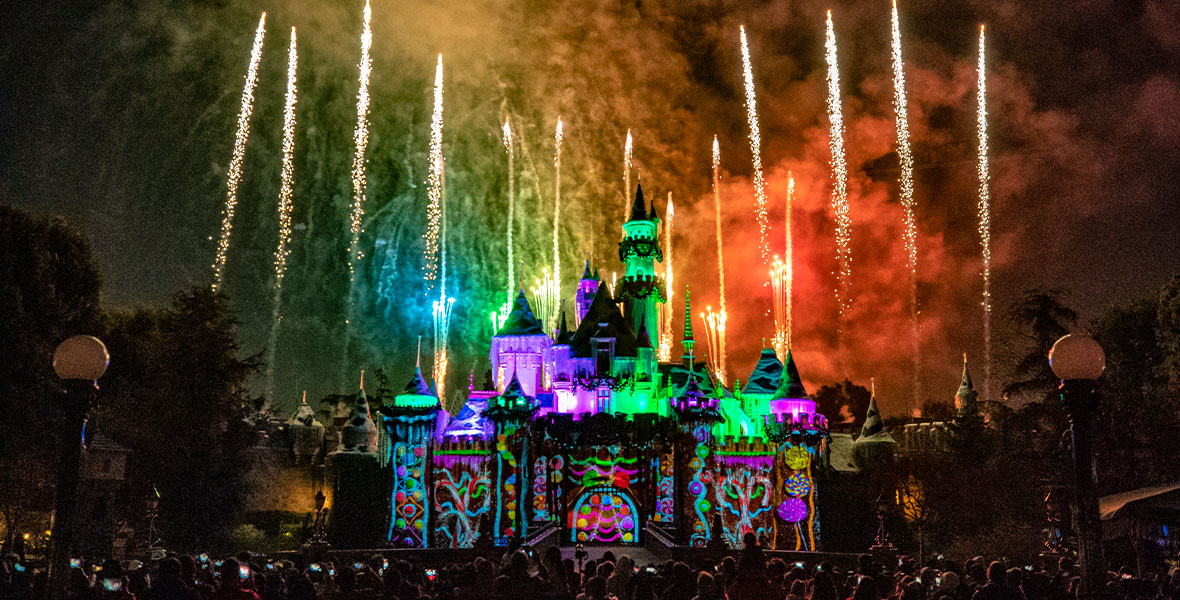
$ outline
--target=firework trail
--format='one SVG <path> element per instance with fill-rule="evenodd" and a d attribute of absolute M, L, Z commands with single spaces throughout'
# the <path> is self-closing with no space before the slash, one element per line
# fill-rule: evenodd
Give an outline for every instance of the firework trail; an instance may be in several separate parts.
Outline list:
<path fill-rule="evenodd" d="M 991 238 L 988 145 L 986 97 L 985 26 L 980 25 L 978 56 L 977 118 L 978 138 L 978 161 L 979 195 L 978 213 L 983 267 L 983 307 L 984 311 L 985 377 L 984 394 L 985 400 L 990 400 L 991 380 L 991 294 L 990 290 Z"/>
<path fill-rule="evenodd" d="M 444 295 L 432 302 L 432 310 L 434 326 L 434 350 L 433 373 L 438 396 L 446 407 L 445 385 L 448 362 L 447 342 L 449 337 L 449 323 L 455 298 L 448 298 Z"/>
<path fill-rule="evenodd" d="M 532 306 L 538 319 L 542 324 L 547 335 L 553 335 L 556 328 L 556 320 L 558 312 L 560 291 L 555 280 L 550 273 L 548 268 L 544 268 L 542 277 L 535 280 L 535 285 L 529 287 L 533 300 Z"/>
<path fill-rule="evenodd" d="M 628 129 L 624 149 L 624 180 L 625 186 L 623 204 L 623 222 L 626 222 L 629 218 L 632 199 L 631 192 L 631 173 L 633 154 L 633 143 L 631 131 L 632 130 Z"/>
<path fill-rule="evenodd" d="M 213 265 L 214 275 L 213 292 L 219 291 L 223 283 L 224 271 L 229 246 L 234 214 L 236 208 L 238 186 L 240 181 L 246 143 L 248 139 L 250 123 L 253 107 L 254 91 L 257 81 L 257 75 L 264 42 L 266 13 L 262 12 L 260 17 L 254 39 L 245 84 L 243 89 L 233 152 L 228 171 L 226 200 L 222 213 L 222 222 L 215 261 Z"/>
<path fill-rule="evenodd" d="M 826 32 L 826 48 L 828 100 L 830 165 L 832 173 L 832 204 L 835 217 L 837 252 L 837 280 L 836 297 L 839 316 L 838 327 L 839 333 L 843 334 L 851 306 L 851 222 L 847 192 L 847 168 L 844 141 L 844 125 L 842 112 L 836 42 L 830 9 L 827 13 Z"/>
<path fill-rule="evenodd" d="M 722 385 L 726 384 L 719 365 L 719 357 L 724 355 L 721 344 L 725 326 L 725 317 L 723 313 L 714 312 L 711 306 L 706 306 L 706 312 L 698 314 L 705 323 L 709 358 L 713 363 L 715 374 Z"/>
<path fill-rule="evenodd" d="M 424 234 L 424 280 L 427 285 L 427 293 L 433 290 L 434 282 L 438 279 L 439 263 L 439 244 L 444 160 L 442 150 L 443 118 L 443 72 L 442 55 L 439 53 L 436 67 L 434 93 L 434 105 L 431 123 L 431 135 L 429 145 L 429 169 L 427 183 L 428 187 L 427 228 Z"/>
<path fill-rule="evenodd" d="M 769 240 L 769 225 L 766 204 L 766 195 L 761 158 L 761 144 L 753 77 L 750 57 L 744 25 L 740 29 L 745 91 L 745 100 L 750 131 L 749 138 L 754 170 L 754 175 L 756 210 L 756 216 L 760 233 L 760 247 L 763 263 L 768 264 L 770 259 Z"/>
<path fill-rule="evenodd" d="M 508 207 L 506 239 L 507 253 L 507 273 L 506 302 L 496 311 L 491 314 L 494 335 L 503 325 L 511 308 L 515 295 L 514 253 L 513 238 L 515 202 L 514 175 L 514 158 L 513 139 L 509 121 L 505 120 L 502 130 L 502 142 L 507 152 L 508 160 Z"/>
<path fill-rule="evenodd" d="M 278 218 L 279 230 L 277 246 L 274 257 L 275 277 L 274 294 L 272 310 L 272 325 L 268 341 L 266 363 L 266 391 L 268 401 L 273 403 L 274 371 L 278 331 L 281 315 L 282 286 L 290 250 L 292 197 L 293 179 L 293 162 L 295 115 L 295 105 L 297 101 L 296 74 L 297 57 L 296 40 L 296 30 L 292 26 L 289 50 L 286 96 L 283 125 L 283 154 L 281 172 L 281 183 L 278 204 Z"/>
<path fill-rule="evenodd" d="M 351 323 L 355 310 L 355 285 L 357 264 L 363 255 L 359 247 L 359 241 L 364 213 L 366 178 L 366 151 L 369 137 L 368 122 L 368 115 L 370 103 L 369 84 L 372 63 L 370 53 L 372 35 L 370 26 L 371 10 L 367 0 L 363 15 L 363 27 L 361 41 L 361 59 L 359 65 L 359 88 L 357 96 L 357 118 L 354 134 L 355 149 L 352 167 L 353 201 L 351 207 L 350 229 L 351 237 L 349 252 L 350 298 L 347 323 Z"/>
<path fill-rule="evenodd" d="M 673 279 L 674 275 L 672 258 L 673 244 L 673 219 L 675 213 L 671 193 L 669 191 L 665 219 L 667 225 L 665 237 L 665 255 L 666 259 L 665 278 L 665 291 L 666 301 L 661 308 L 662 317 L 659 328 L 658 359 L 665 362 L 671 360 L 672 329 L 673 312 L 672 307 L 673 289 Z"/>
<path fill-rule="evenodd" d="M 918 406 L 920 393 L 919 382 L 920 357 L 917 297 L 917 253 L 916 240 L 917 236 L 914 210 L 913 187 L 913 160 L 909 136 L 907 105 L 904 77 L 904 64 L 902 59 L 899 22 L 896 0 L 892 1 L 892 57 L 894 81 L 894 105 L 896 118 L 897 140 L 901 171 L 900 179 L 901 199 L 904 215 L 904 238 L 910 274 L 910 317 L 912 329 L 912 338 L 914 369 L 914 405 Z"/>
<path fill-rule="evenodd" d="M 555 176 L 555 188 L 553 234 L 553 279 L 556 286 L 560 289 L 560 255 L 559 234 L 561 187 L 561 150 L 563 138 L 563 124 L 559 115 L 555 132 L 555 149 L 554 154 Z"/>
<path fill-rule="evenodd" d="M 793 175 L 789 173 L 785 217 L 786 245 L 786 256 L 783 262 L 776 257 L 772 263 L 771 278 L 774 301 L 775 332 L 772 342 L 779 357 L 784 360 L 791 345 L 792 323 L 793 263 L 793 242 L 791 236 L 791 209 L 795 192 L 795 184 Z"/>
<path fill-rule="evenodd" d="M 714 197 L 717 256 L 720 304 L 716 322 L 716 333 L 718 340 L 715 356 L 718 378 L 724 386 L 726 380 L 726 346 L 725 334 L 726 304 L 721 209 L 721 203 L 719 187 L 720 179 L 720 153 L 718 139 L 715 134 L 712 149 L 712 184 Z M 711 314 L 711 308 L 707 307 Z"/>

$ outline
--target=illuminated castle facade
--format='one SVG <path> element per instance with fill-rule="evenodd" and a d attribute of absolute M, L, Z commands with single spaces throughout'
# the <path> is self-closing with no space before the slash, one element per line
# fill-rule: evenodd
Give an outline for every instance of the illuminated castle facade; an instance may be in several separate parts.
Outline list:
<path fill-rule="evenodd" d="M 332 528 L 377 528 L 366 505 L 373 502 L 373 469 L 379 469 L 389 491 L 381 494 L 382 514 L 389 515 L 376 542 L 405 547 L 466 547 L 553 535 L 565 543 L 642 543 L 651 535 L 682 545 L 740 547 L 744 534 L 753 532 L 765 547 L 792 550 L 815 550 L 819 540 L 815 474 L 828 439 L 827 422 L 807 397 L 789 350 L 783 363 L 767 348 L 742 388 L 726 389 L 694 354 L 688 294 L 682 356 L 677 360 L 660 362 L 652 342 L 665 286 L 655 267 L 663 258 L 659 243 L 660 221 L 653 205 L 650 212 L 639 189 L 618 250 L 627 272 L 612 294 L 587 265 L 575 293 L 578 325 L 572 330 L 564 311 L 554 332 L 544 330 L 522 290 L 489 348 L 492 376 L 481 390 L 472 383 L 467 400 L 455 417 L 448 414 L 418 369 L 405 389 L 387 405 L 370 407 L 364 393 L 359 394 L 336 450 L 327 457 L 332 493 Z"/>

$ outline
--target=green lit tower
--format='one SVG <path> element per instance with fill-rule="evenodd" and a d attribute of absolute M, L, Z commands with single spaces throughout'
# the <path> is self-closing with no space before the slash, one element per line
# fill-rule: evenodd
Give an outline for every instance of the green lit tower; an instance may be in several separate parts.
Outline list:
<path fill-rule="evenodd" d="M 663 279 L 656 274 L 655 263 L 664 260 L 658 237 L 659 221 L 654 205 L 649 214 L 645 205 L 641 184 L 637 188 L 630 219 L 624 225 L 624 237 L 619 244 L 619 258 L 625 265 L 625 277 L 618 283 L 617 300 L 623 302 L 624 315 L 632 324 L 632 332 L 644 328 L 649 332 L 658 331 L 659 303 L 666 302 Z"/>
<path fill-rule="evenodd" d="M 693 368 L 695 360 L 694 353 L 694 347 L 695 343 L 691 321 L 691 303 L 689 286 L 685 285 L 685 316 L 684 333 L 682 343 L 684 350 L 682 357 L 683 362 Z"/>

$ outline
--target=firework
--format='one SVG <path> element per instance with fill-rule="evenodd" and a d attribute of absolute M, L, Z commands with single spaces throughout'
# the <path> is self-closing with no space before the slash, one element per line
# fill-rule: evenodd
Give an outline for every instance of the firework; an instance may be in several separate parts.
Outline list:
<path fill-rule="evenodd" d="M 507 152 L 508 160 L 508 209 L 506 233 L 507 259 L 507 276 L 506 299 L 499 309 L 491 314 L 493 334 L 499 331 L 505 321 L 513 303 L 515 286 L 513 236 L 515 204 L 514 173 L 514 157 L 513 138 L 509 122 L 505 121 L 502 128 L 502 142 Z"/>
<path fill-rule="evenodd" d="M 826 48 L 828 100 L 830 165 L 832 173 L 832 203 L 835 220 L 837 256 L 837 282 L 836 295 L 839 318 L 839 331 L 843 333 L 851 306 L 851 222 L 847 192 L 847 168 L 844 143 L 844 125 L 842 112 L 836 42 L 830 9 L 827 14 L 826 31 Z"/>
<path fill-rule="evenodd" d="M 625 185 L 623 203 L 623 222 L 629 220 L 630 211 L 629 210 L 632 200 L 630 189 L 631 189 L 631 173 L 633 154 L 633 143 L 631 131 L 632 130 L 628 129 L 624 149 L 624 183 Z"/>
<path fill-rule="evenodd" d="M 715 209 L 715 220 L 717 255 L 720 306 L 717 315 L 717 323 L 720 327 L 716 329 L 718 340 L 715 356 L 715 367 L 718 378 L 724 385 L 726 381 L 725 318 L 726 312 L 725 277 L 724 265 L 720 192 L 719 188 L 720 178 L 720 153 L 718 139 L 715 134 L 712 149 L 712 181 Z"/>
<path fill-rule="evenodd" d="M 793 242 L 791 238 L 791 209 L 795 192 L 795 184 L 793 175 L 789 174 L 785 216 L 786 246 L 785 260 L 779 260 L 777 255 L 772 263 L 771 278 L 774 301 L 773 305 L 775 332 L 772 341 L 778 356 L 784 360 L 791 345 L 792 323 L 793 254 Z"/>
<path fill-rule="evenodd" d="M 706 325 L 706 338 L 709 358 L 713 363 L 713 368 L 720 384 L 725 385 L 725 379 L 721 374 L 720 357 L 723 356 L 722 342 L 725 326 L 725 315 L 720 312 L 714 312 L 711 306 L 706 306 L 706 312 L 698 314 Z"/>
<path fill-rule="evenodd" d="M 354 155 L 352 168 L 353 201 L 351 206 L 349 259 L 350 291 L 349 322 L 351 322 L 355 306 L 355 284 L 357 264 L 363 255 L 359 247 L 359 242 L 364 213 L 366 178 L 366 151 L 369 137 L 368 122 L 368 115 L 370 103 L 369 84 L 372 63 L 370 53 L 372 38 L 370 25 L 371 10 L 367 0 L 363 15 L 363 26 L 361 40 L 361 57 L 359 65 L 359 87 L 357 97 L 357 119 L 354 131 Z"/>
<path fill-rule="evenodd" d="M 554 154 L 555 176 L 555 188 L 553 234 L 553 278 L 556 285 L 560 288 L 560 254 L 559 233 L 561 190 L 561 150 L 563 138 L 563 123 L 559 116 L 555 131 L 555 149 Z"/>
<path fill-rule="evenodd" d="M 444 406 L 446 406 L 445 383 L 448 361 L 447 345 L 449 336 L 449 322 L 455 299 L 444 296 L 433 302 L 432 311 L 434 327 L 434 351 L 433 374 L 437 393 Z"/>
<path fill-rule="evenodd" d="M 439 54 L 436 66 L 434 92 L 434 105 L 431 123 L 431 135 L 429 143 L 429 168 L 427 184 L 428 205 L 427 210 L 427 228 L 424 234 L 424 279 L 427 285 L 427 294 L 431 291 L 439 273 L 440 229 L 444 160 L 442 150 L 443 116 L 443 72 L 442 55 Z"/>
<path fill-rule="evenodd" d="M 672 258 L 673 242 L 673 227 L 674 209 L 671 192 L 669 192 L 666 210 L 665 221 L 667 226 L 665 236 L 665 255 L 666 259 L 665 278 L 665 288 L 666 302 L 662 305 L 660 313 L 662 317 L 659 328 L 658 360 L 666 362 L 671 360 L 672 328 L 673 313 L 672 309 L 673 287 L 673 279 L 674 275 Z"/>
<path fill-rule="evenodd" d="M 258 68 L 261 58 L 265 33 L 265 23 L 266 13 L 262 12 L 260 17 L 254 39 L 245 84 L 243 89 L 233 152 L 228 171 L 226 200 L 222 213 L 222 222 L 215 261 L 213 265 L 214 275 L 213 292 L 219 291 L 222 285 L 237 199 L 238 186 L 240 181 L 246 143 L 249 136 L 249 128 L 253 107 L 254 91 L 257 81 Z"/>
<path fill-rule="evenodd" d="M 902 59 L 899 23 L 896 0 L 892 4 L 892 57 L 894 81 L 894 106 L 896 119 L 897 141 L 900 164 L 900 189 L 904 218 L 904 239 L 910 274 L 910 318 L 911 322 L 914 369 L 914 401 L 916 405 L 919 400 L 919 370 L 920 364 L 917 295 L 917 236 L 914 210 L 913 185 L 913 159 L 910 144 L 904 74 L 904 64 Z"/>
<path fill-rule="evenodd" d="M 559 289 L 557 284 L 548 269 L 544 268 L 542 277 L 535 280 L 535 284 L 529 288 L 533 299 L 532 306 L 536 316 L 541 323 L 547 335 L 552 335 L 556 328 L 556 319 L 558 314 L 559 300 Z"/>
<path fill-rule="evenodd" d="M 293 175 L 293 162 L 295 115 L 295 106 L 297 99 L 296 76 L 297 55 L 296 44 L 296 30 L 292 26 L 289 49 L 288 74 L 283 126 L 283 154 L 281 172 L 281 182 L 278 203 L 278 219 L 279 227 L 278 240 L 274 258 L 275 275 L 274 294 L 272 309 L 272 324 L 267 349 L 266 391 L 268 400 L 273 402 L 274 366 L 276 352 L 278 328 L 280 324 L 282 287 L 286 269 L 291 233 L 291 222 Z"/>
<path fill-rule="evenodd" d="M 986 97 L 985 27 L 981 24 L 979 33 L 977 104 L 979 201 L 978 206 L 979 229 L 983 270 L 983 295 L 982 302 L 984 314 L 985 373 L 984 400 L 990 400 L 991 378 L 991 294 L 990 289 L 991 243 L 989 172 Z"/>
<path fill-rule="evenodd" d="M 745 91 L 745 98 L 748 122 L 750 130 L 749 139 L 753 162 L 754 174 L 756 216 L 760 234 L 760 245 L 761 255 L 764 263 L 769 263 L 770 254 L 769 245 L 769 225 L 766 204 L 766 195 L 761 158 L 761 144 L 753 77 L 750 57 L 744 25 L 740 29 Z"/>

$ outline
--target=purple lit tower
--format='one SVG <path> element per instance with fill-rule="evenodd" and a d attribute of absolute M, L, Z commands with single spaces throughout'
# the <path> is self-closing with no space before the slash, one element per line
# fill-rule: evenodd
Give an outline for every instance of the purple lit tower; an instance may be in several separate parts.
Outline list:
<path fill-rule="evenodd" d="M 491 340 L 490 356 L 497 390 L 503 392 L 509 381 L 514 377 L 518 379 L 524 393 L 531 397 L 537 397 L 539 392 L 547 390 L 543 358 L 552 349 L 553 341 L 544 331 L 542 324 L 534 315 L 522 288 L 518 293 L 512 309 L 503 326 Z"/>
<path fill-rule="evenodd" d="M 576 304 L 578 324 L 584 319 L 597 292 L 600 281 L 596 273 L 592 274 L 589 260 L 587 259 L 582 277 L 579 282 L 576 297 Z"/>

